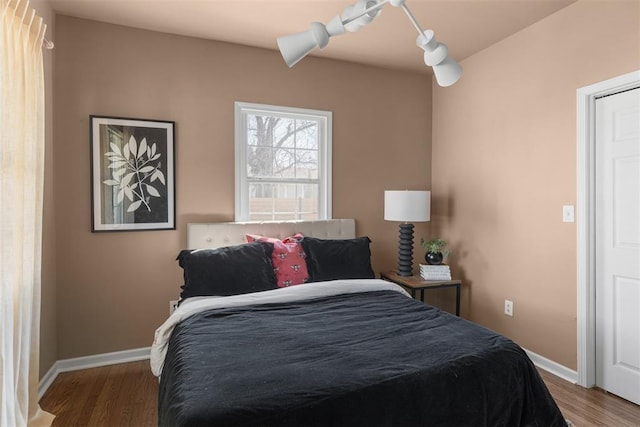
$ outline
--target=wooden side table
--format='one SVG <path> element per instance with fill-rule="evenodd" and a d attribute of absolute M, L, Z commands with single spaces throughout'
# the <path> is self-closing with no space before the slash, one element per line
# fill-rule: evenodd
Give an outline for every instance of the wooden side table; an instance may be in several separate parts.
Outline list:
<path fill-rule="evenodd" d="M 413 299 L 415 299 L 417 292 L 420 291 L 420 300 L 424 302 L 424 290 L 443 288 L 455 287 L 456 291 L 456 300 L 455 313 L 458 317 L 460 314 L 460 296 L 461 280 L 435 281 L 428 281 L 423 279 L 420 275 L 404 276 L 400 276 L 394 271 L 389 272 L 384 272 L 380 274 L 381 278 L 395 283 L 403 287 L 409 291 Z"/>

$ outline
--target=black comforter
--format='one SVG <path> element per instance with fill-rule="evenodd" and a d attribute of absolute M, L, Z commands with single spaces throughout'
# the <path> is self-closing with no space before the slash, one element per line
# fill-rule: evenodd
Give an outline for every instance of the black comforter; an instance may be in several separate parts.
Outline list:
<path fill-rule="evenodd" d="M 179 324 L 172 333 L 161 379 L 159 397 L 159 425 L 166 426 L 525 426 L 553 427 L 567 425 L 533 365 L 521 348 L 508 339 L 491 331 L 391 291 L 380 291 L 334 296 L 293 303 L 273 304 L 210 310 L 191 317 Z"/>

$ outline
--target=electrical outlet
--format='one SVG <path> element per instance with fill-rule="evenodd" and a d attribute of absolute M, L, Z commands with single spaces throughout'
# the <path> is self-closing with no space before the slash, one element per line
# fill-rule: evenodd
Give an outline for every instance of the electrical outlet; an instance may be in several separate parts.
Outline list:
<path fill-rule="evenodd" d="M 512 317 L 513 315 L 513 301 L 507 300 L 505 300 L 504 305 L 504 314 Z"/>
<path fill-rule="evenodd" d="M 177 309 L 179 300 L 171 300 L 169 303 L 169 314 L 171 315 Z"/>

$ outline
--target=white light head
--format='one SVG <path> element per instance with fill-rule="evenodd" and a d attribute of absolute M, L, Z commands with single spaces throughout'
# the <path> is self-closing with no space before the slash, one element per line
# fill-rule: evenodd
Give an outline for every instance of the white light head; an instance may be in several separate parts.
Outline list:
<path fill-rule="evenodd" d="M 424 56 L 424 60 L 425 64 L 433 68 L 435 77 L 438 84 L 442 87 L 446 87 L 451 85 L 458 81 L 462 74 L 462 67 L 448 55 L 448 49 L 446 45 L 437 41 L 432 30 L 426 30 L 416 38 L 416 44 L 425 51 Z"/>
<path fill-rule="evenodd" d="M 432 67 L 434 72 L 435 77 L 438 84 L 442 87 L 447 87 L 452 85 L 458 81 L 462 75 L 463 69 L 453 58 L 447 57 L 444 61 Z"/>
<path fill-rule="evenodd" d="M 328 44 L 330 34 L 324 24 L 317 22 L 313 22 L 310 29 L 306 31 L 278 38 L 277 43 L 280 51 L 285 61 L 289 67 L 292 67 L 316 47 L 323 48 Z M 333 25 L 331 30 L 336 31 L 335 25 Z"/>

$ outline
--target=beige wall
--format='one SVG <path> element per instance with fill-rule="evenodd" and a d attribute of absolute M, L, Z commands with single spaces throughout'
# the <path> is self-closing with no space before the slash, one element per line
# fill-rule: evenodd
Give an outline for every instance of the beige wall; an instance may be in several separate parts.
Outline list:
<path fill-rule="evenodd" d="M 465 75 L 451 88 L 434 90 L 433 103 L 433 230 L 451 241 L 455 251 L 454 270 L 469 285 L 468 313 L 471 319 L 510 337 L 526 348 L 568 367 L 576 370 L 576 224 L 562 222 L 562 204 L 576 204 L 576 88 L 640 69 L 640 3 L 636 1 L 581 1 L 463 61 Z M 512 319 L 503 314 L 504 299 L 513 299 L 515 315 Z"/>
<path fill-rule="evenodd" d="M 428 75 L 387 70 L 310 57 L 288 70 L 278 52 L 139 30 L 58 15 L 56 22 L 55 125 L 55 187 L 57 250 L 58 359 L 150 346 L 154 331 L 167 316 L 169 300 L 177 298 L 182 279 L 175 258 L 186 242 L 186 223 L 196 221 L 229 221 L 234 219 L 234 101 L 240 101 L 329 110 L 333 112 L 333 218 L 356 218 L 358 235 L 369 235 L 373 241 L 373 260 L 376 271 L 395 266 L 398 224 L 382 221 L 383 190 L 430 188 L 431 81 Z M 177 231 L 90 233 L 89 114 L 176 121 L 177 193 Z M 416 236 L 426 235 L 427 224 L 416 226 Z"/>
<path fill-rule="evenodd" d="M 55 202 L 53 194 L 53 85 L 53 62 L 54 50 L 43 49 L 45 88 L 45 164 L 43 214 L 43 240 L 41 286 L 40 346 L 40 377 L 45 374 L 57 359 L 56 289 L 55 220 Z M 54 13 L 48 0 L 32 0 L 30 4 L 44 20 L 48 27 L 45 35 L 49 40 L 53 40 L 54 28 Z"/>

